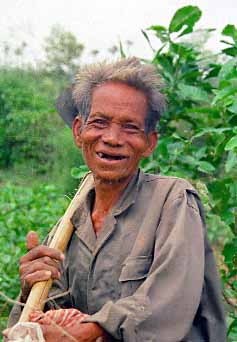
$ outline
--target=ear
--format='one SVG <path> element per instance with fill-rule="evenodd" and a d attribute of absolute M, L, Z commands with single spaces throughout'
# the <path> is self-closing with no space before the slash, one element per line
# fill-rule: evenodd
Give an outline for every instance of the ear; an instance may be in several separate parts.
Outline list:
<path fill-rule="evenodd" d="M 156 131 L 148 133 L 147 138 L 147 147 L 145 151 L 144 151 L 142 155 L 144 157 L 146 157 L 150 156 L 155 149 L 157 145 L 158 139 L 158 135 Z"/>
<path fill-rule="evenodd" d="M 72 130 L 74 138 L 75 143 L 80 149 L 82 145 L 81 134 L 82 124 L 82 120 L 81 116 L 76 116 L 72 124 Z"/>

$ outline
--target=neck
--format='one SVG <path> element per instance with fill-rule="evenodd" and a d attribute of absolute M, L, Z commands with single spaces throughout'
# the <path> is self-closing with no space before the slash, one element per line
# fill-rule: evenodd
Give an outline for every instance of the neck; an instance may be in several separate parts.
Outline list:
<path fill-rule="evenodd" d="M 95 200 L 91 216 L 95 232 L 98 234 L 102 227 L 105 218 L 109 212 L 119 200 L 123 191 L 129 183 L 132 178 L 132 176 L 127 179 L 122 181 L 116 182 L 103 181 L 103 180 L 95 178 Z"/>
<path fill-rule="evenodd" d="M 96 195 L 95 198 L 94 209 L 102 209 L 107 212 L 115 205 L 121 196 L 122 193 L 129 183 L 133 176 L 130 176 L 125 180 L 113 182 L 108 181 L 104 181 L 100 179 L 95 179 L 95 191 Z"/>

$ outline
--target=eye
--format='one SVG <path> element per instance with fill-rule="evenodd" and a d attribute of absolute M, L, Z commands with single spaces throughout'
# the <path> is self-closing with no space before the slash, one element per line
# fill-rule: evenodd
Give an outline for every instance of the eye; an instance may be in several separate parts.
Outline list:
<path fill-rule="evenodd" d="M 108 125 L 108 121 L 106 119 L 100 118 L 97 118 L 90 120 L 88 123 L 89 126 L 92 126 L 96 128 L 102 128 L 100 129 L 107 127 Z"/>
<path fill-rule="evenodd" d="M 122 125 L 123 130 L 127 132 L 133 134 L 131 133 L 136 133 L 140 132 L 140 127 L 137 125 L 133 123 L 126 123 Z"/>

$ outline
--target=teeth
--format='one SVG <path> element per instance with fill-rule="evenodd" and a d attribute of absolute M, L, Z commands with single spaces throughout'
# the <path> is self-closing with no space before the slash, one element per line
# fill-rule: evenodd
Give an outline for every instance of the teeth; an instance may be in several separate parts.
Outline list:
<path fill-rule="evenodd" d="M 99 152 L 97 153 L 99 157 L 105 159 L 103 158 L 112 160 L 114 159 L 115 160 L 120 160 L 125 158 L 122 156 L 114 156 L 105 154 L 101 152 Z"/>

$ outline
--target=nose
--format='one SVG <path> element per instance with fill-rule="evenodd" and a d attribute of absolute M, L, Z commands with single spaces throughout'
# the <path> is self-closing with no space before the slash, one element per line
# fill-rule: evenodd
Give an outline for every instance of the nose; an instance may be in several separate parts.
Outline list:
<path fill-rule="evenodd" d="M 122 144 L 122 136 L 120 126 L 114 123 L 112 123 L 104 132 L 102 138 L 103 142 L 108 145 L 115 147 L 123 145 Z"/>

